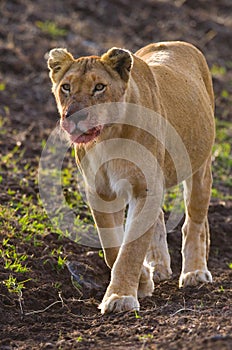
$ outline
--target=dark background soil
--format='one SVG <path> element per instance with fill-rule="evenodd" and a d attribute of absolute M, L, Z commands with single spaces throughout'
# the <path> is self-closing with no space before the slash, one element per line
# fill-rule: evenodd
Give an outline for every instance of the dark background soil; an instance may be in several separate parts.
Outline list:
<path fill-rule="evenodd" d="M 168 235 L 174 275 L 171 281 L 158 284 L 152 297 L 142 300 L 140 314 L 128 313 L 106 316 L 101 316 L 97 308 L 109 280 L 109 272 L 98 252 L 78 245 L 66 238 L 59 238 L 51 231 L 38 247 L 13 240 L 19 250 L 28 252 L 30 272 L 26 278 L 31 278 L 23 292 L 22 306 L 25 314 L 21 315 L 18 297 L 9 293 L 4 285 L 0 284 L 0 350 L 27 349 L 162 349 L 232 349 L 232 271 L 227 265 L 232 262 L 232 239 L 231 202 L 214 199 L 210 205 L 209 214 L 212 241 L 209 264 L 214 280 L 213 285 L 202 285 L 194 288 L 178 289 L 178 278 L 181 268 L 180 245 L 181 240 L 180 227 Z M 58 116 L 53 98 L 44 55 L 53 47 L 66 47 L 77 57 L 82 55 L 101 54 L 112 46 L 125 47 L 133 51 L 151 42 L 165 40 L 183 40 L 193 43 L 204 52 L 210 67 L 215 64 L 227 68 L 227 75 L 214 77 L 214 85 L 216 100 L 216 115 L 220 120 L 231 121 L 232 117 L 230 101 L 221 97 L 221 91 L 225 89 L 232 94 L 231 50 L 232 44 L 232 4 L 230 0 L 180 0 L 172 1 L 86 0 L 47 1 L 43 0 L 0 0 L 0 80 L 5 82 L 7 88 L 0 92 L 0 114 L 4 117 L 8 132 L 0 137 L 0 149 L 1 157 L 9 152 L 17 145 L 25 149 L 24 159 L 18 160 L 23 173 L 26 164 L 36 171 L 38 167 L 38 159 L 42 151 L 41 140 L 47 138 L 56 125 Z M 67 267 L 60 271 L 54 270 L 51 256 L 47 257 L 47 248 L 53 249 L 64 246 L 64 253 L 68 260 L 79 262 L 85 271 L 84 278 L 94 281 L 95 285 L 85 284 L 81 294 L 73 287 Z M 35 180 L 25 189 L 6 167 L 0 168 L 4 181 L 0 183 L 0 209 L 9 205 L 8 188 L 16 189 L 19 197 L 26 191 L 32 196 L 32 201 L 36 201 L 38 190 Z M 41 31 L 40 22 L 52 21 L 67 31 L 62 34 Z M 0 281 L 7 278 L 9 272 L 0 264 Z M 56 301 L 60 301 L 40 314 L 29 312 L 44 309 Z M 220 184 L 225 193 L 229 194 L 229 189 Z M 0 233 L 1 241 L 8 231 Z M 58 293 L 61 292 L 62 304 Z"/>

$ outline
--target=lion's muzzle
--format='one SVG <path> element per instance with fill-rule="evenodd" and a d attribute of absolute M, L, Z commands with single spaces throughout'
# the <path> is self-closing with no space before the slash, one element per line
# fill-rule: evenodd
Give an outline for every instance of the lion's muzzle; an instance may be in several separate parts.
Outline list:
<path fill-rule="evenodd" d="M 104 127 L 100 125 L 94 125 L 93 120 L 91 120 L 91 116 L 87 112 L 83 111 L 77 112 L 71 115 L 69 110 L 67 110 L 60 122 L 61 128 L 67 132 L 72 143 L 87 143 L 94 140 L 94 139 L 100 135 L 101 131 Z"/>

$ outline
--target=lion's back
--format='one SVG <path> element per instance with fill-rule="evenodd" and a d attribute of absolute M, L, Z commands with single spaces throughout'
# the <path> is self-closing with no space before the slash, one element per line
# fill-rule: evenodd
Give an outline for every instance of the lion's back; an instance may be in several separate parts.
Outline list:
<path fill-rule="evenodd" d="M 160 84 L 161 88 L 163 83 L 167 82 L 171 75 L 173 83 L 176 79 L 180 80 L 182 76 L 183 81 L 201 85 L 204 84 L 212 106 L 214 103 L 214 97 L 211 76 L 205 59 L 202 53 L 194 46 L 188 43 L 179 41 L 173 42 L 166 42 L 154 43 L 146 46 L 137 51 L 135 55 L 145 61 L 154 73 Z"/>
<path fill-rule="evenodd" d="M 210 152 L 214 139 L 214 97 L 210 72 L 203 54 L 191 44 L 180 42 L 161 42 L 163 43 L 151 44 L 139 50 L 135 55 L 147 63 L 150 68 L 150 74 L 153 74 L 156 84 L 156 95 L 161 107 L 162 114 L 170 123 L 175 129 L 185 146 L 192 162 L 192 166 L 193 170 L 198 169 L 201 165 L 206 157 Z M 172 169 L 171 165 L 167 160 L 165 166 L 166 169 Z"/>

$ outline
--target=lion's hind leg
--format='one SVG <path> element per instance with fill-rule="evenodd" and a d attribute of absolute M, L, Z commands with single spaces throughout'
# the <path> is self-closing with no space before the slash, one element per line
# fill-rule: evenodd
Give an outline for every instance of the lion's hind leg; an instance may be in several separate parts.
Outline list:
<path fill-rule="evenodd" d="M 154 229 L 154 233 L 148 250 L 146 255 L 145 264 L 150 267 L 153 271 L 153 279 L 155 283 L 165 280 L 170 279 L 172 272 L 170 265 L 170 257 L 168 249 L 167 240 L 167 236 L 165 224 L 163 211 L 161 209 L 158 219 L 157 223 Z"/>
<path fill-rule="evenodd" d="M 186 211 L 186 218 L 182 230 L 183 239 L 182 244 L 182 270 L 179 282 L 180 287 L 191 286 L 197 285 L 199 283 L 212 282 L 212 277 L 210 272 L 207 267 L 207 261 L 209 250 L 209 228 L 207 215 L 210 198 L 212 181 L 211 170 L 211 159 L 209 158 L 199 170 L 193 175 L 191 179 L 186 180 L 184 186 L 184 192 Z"/>

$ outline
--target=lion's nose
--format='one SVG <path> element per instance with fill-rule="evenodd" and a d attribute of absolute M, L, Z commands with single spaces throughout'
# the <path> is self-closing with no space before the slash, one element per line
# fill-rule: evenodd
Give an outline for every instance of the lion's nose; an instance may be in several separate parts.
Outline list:
<path fill-rule="evenodd" d="M 74 108 L 76 107 L 72 105 L 69 107 L 68 108 L 64 114 L 64 117 L 65 119 L 70 117 L 71 116 L 75 117 L 77 121 L 85 120 L 87 117 L 88 116 L 88 112 L 84 111 L 80 111 L 76 108 Z M 76 114 L 76 115 L 73 114 L 77 113 Z"/>
<path fill-rule="evenodd" d="M 76 125 L 72 120 L 62 119 L 61 118 L 60 124 L 62 128 L 70 134 L 72 134 L 76 129 Z"/>
<path fill-rule="evenodd" d="M 66 130 L 67 132 L 71 134 L 75 132 L 82 131 L 86 130 L 86 125 L 85 125 L 88 118 L 88 113 L 89 112 L 84 109 L 82 110 L 78 110 L 76 105 L 74 104 L 69 106 L 65 112 L 64 111 L 63 116 L 61 119 L 61 124 L 62 128 Z"/>

